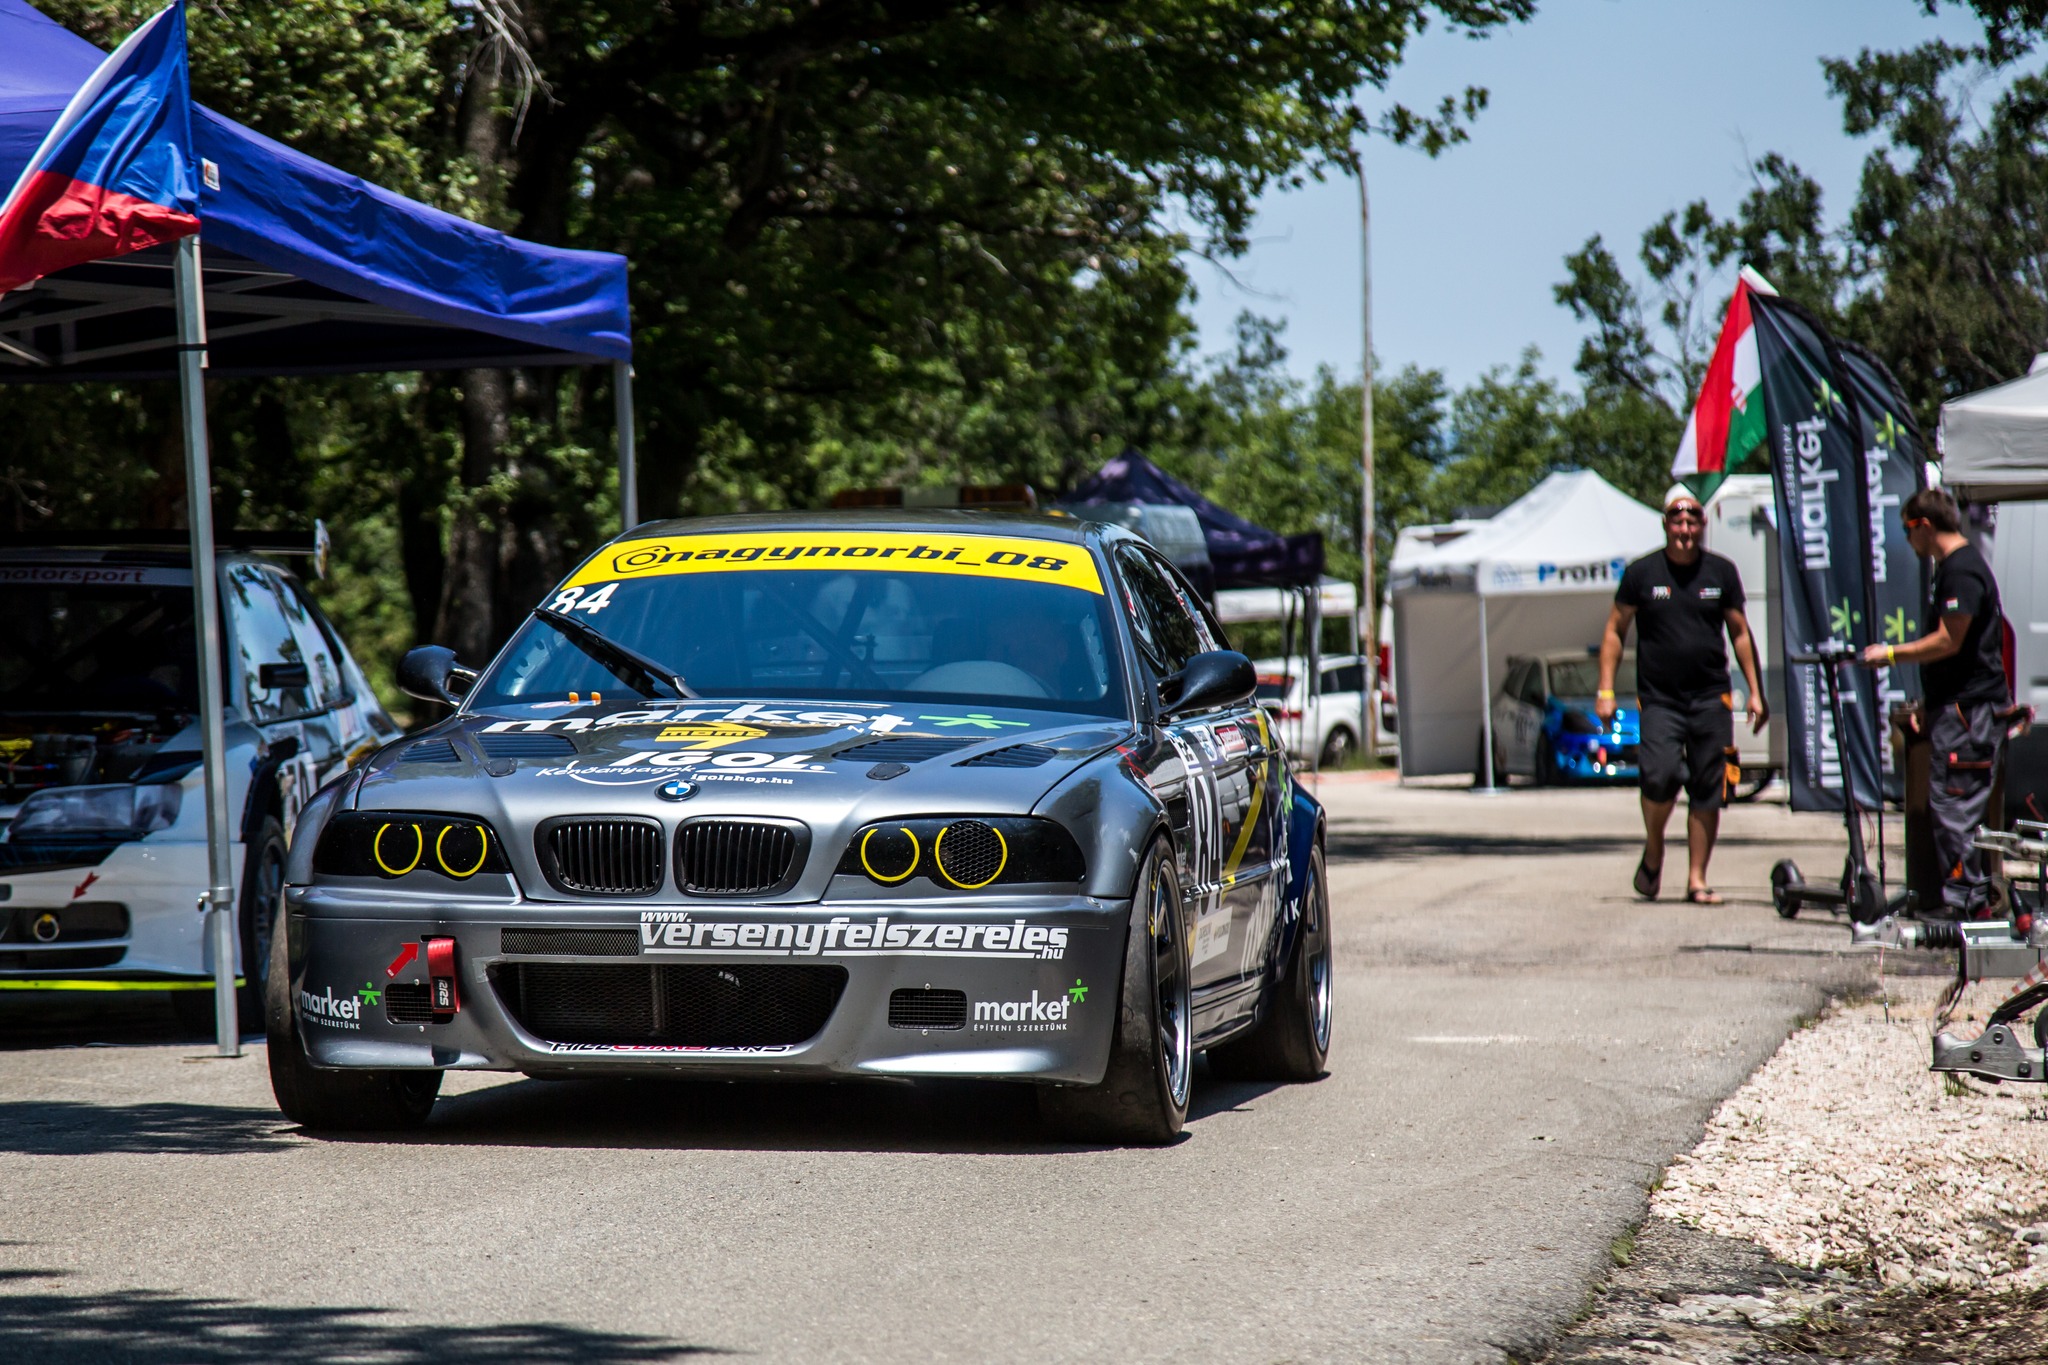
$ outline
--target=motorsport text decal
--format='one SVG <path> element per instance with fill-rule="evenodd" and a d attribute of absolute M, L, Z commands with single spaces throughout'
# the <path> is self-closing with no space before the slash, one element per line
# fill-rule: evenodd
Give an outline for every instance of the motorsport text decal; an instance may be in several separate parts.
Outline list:
<path fill-rule="evenodd" d="M 1061 960 L 1070 937 L 1068 927 L 1033 925 L 1023 920 L 991 924 L 892 922 L 887 915 L 857 921 L 842 915 L 827 921 L 731 921 L 699 918 L 691 911 L 646 910 L 641 914 L 641 947 L 644 954 L 707 955 L 747 952 L 784 956 L 921 956 Z"/>

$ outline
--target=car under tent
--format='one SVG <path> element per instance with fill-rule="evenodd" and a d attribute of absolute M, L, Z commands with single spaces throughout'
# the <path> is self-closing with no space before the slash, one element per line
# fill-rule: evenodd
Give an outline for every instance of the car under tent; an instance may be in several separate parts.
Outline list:
<path fill-rule="evenodd" d="M 1505 673 L 1508 656 L 1598 643 L 1620 574 L 1627 563 L 1663 543 L 1660 515 L 1589 471 L 1552 473 L 1523 497 L 1491 518 L 1440 534 L 1404 536 L 1387 570 L 1394 629 L 1395 692 L 1400 699 L 1400 771 L 1403 779 L 1481 772 L 1481 755 L 1490 750 L 1491 697 Z"/>
<path fill-rule="evenodd" d="M 562 249 L 526 242 L 382 189 L 195 105 L 191 130 L 201 172 L 201 238 L 63 270 L 0 297 L 0 383 L 65 383 L 175 378 L 185 355 L 197 352 L 213 376 L 262 376 L 599 364 L 611 367 L 624 522 L 636 521 L 627 262 L 616 254 Z M 0 182 L 13 184 L 74 94 L 98 68 L 106 54 L 20 0 L 0 0 Z M 213 552 L 205 473 L 187 484 L 196 559 Z M 202 248 L 197 290 L 204 312 L 173 295 L 174 260 L 195 246 Z M 215 913 L 211 966 L 216 982 L 232 982 L 230 913 Z M 217 718 L 201 717 L 213 787 L 223 791 Z M 222 852 L 228 833 L 215 827 L 215 886 L 240 845 Z M 200 612 L 204 651 L 217 656 L 217 625 L 207 603 Z M 203 411 L 185 413 L 205 471 Z M 231 1004 L 223 1004 L 221 1051 L 235 1052 Z"/>

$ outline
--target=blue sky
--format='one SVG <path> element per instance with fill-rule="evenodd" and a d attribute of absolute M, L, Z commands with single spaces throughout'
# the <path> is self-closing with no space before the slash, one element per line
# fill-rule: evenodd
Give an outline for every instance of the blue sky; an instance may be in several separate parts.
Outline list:
<path fill-rule="evenodd" d="M 1372 198 L 1375 347 L 1384 364 L 1436 366 L 1458 385 L 1539 345 L 1545 372 L 1568 379 L 1580 331 L 1552 296 L 1565 256 L 1597 231 L 1632 268 L 1641 231 L 1661 214 L 1703 196 L 1726 217 L 1748 187 L 1747 163 L 1768 150 L 1782 151 L 1824 186 L 1830 221 L 1838 222 L 1852 200 L 1868 143 L 1846 137 L 1820 71 L 1820 58 L 1903 47 L 1938 36 L 1969 43 L 1980 35 L 1973 18 L 1951 6 L 1929 20 L 1914 0 L 1541 0 L 1533 21 L 1479 42 L 1433 29 L 1412 50 L 1382 101 L 1425 107 L 1471 83 L 1490 88 L 1491 101 L 1468 142 L 1435 159 L 1376 140 L 1365 151 Z M 1235 282 L 1202 260 L 1190 261 L 1203 351 L 1227 350 L 1236 314 L 1246 308 L 1286 320 L 1291 369 L 1305 377 L 1326 362 L 1348 376 L 1358 372 L 1360 263 L 1356 188 L 1349 178 L 1265 197 L 1249 255 L 1231 266 Z"/>

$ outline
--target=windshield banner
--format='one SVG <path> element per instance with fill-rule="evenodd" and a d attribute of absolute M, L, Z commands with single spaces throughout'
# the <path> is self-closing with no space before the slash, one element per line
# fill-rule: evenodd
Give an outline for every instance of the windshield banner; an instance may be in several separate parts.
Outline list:
<path fill-rule="evenodd" d="M 1102 594 L 1102 585 L 1091 554 L 1084 545 L 1046 540 L 971 534 L 876 531 L 767 531 L 662 537 L 621 542 L 601 550 L 562 585 L 566 588 L 678 574 L 779 569 L 810 570 L 885 570 L 999 578 L 1059 585 Z"/>
<path fill-rule="evenodd" d="M 1883 725 L 1873 672 L 1858 665 L 1838 666 L 1845 733 L 1837 734 L 1821 665 L 1790 663 L 1790 657 L 1832 640 L 1860 650 L 1875 638 L 1871 566 L 1871 504 L 1860 422 L 1847 394 L 1852 382 L 1826 334 L 1802 309 L 1779 298 L 1754 292 L 1749 300 L 1757 336 L 1776 497 L 1781 581 L 1779 657 L 1784 662 L 1790 803 L 1795 810 L 1840 810 L 1846 770 L 1859 807 L 1875 808 L 1880 790 L 1880 737 Z"/>

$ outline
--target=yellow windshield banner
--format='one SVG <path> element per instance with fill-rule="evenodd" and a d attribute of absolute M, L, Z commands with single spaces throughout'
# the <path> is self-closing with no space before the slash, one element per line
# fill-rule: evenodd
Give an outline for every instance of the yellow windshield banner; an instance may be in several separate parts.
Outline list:
<path fill-rule="evenodd" d="M 748 532 L 639 539 L 618 543 L 602 551 L 561 586 L 567 588 L 664 575 L 774 569 L 887 570 L 998 578 L 1054 584 L 1101 594 L 1103 588 L 1092 557 L 1084 545 L 1045 540 L 971 534 L 820 530 Z"/>

